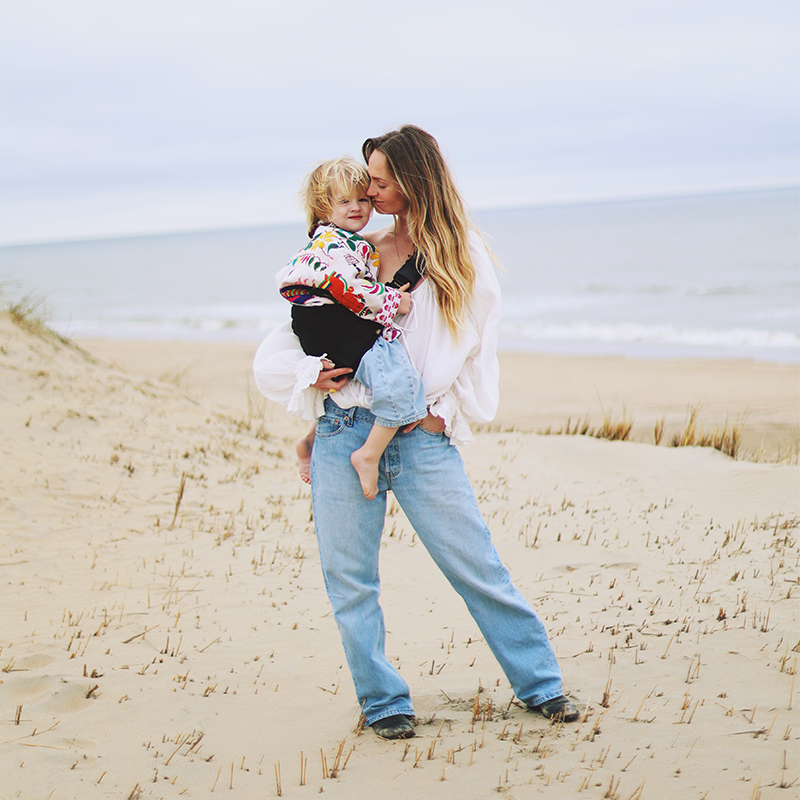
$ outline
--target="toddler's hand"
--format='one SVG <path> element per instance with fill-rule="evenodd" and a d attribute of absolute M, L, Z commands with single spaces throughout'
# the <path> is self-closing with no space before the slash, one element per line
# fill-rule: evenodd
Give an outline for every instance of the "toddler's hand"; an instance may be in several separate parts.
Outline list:
<path fill-rule="evenodd" d="M 409 284 L 406 284 L 400 288 L 400 296 L 398 314 L 406 315 L 410 312 L 412 305 L 412 298 L 411 293 L 407 291 Z"/>

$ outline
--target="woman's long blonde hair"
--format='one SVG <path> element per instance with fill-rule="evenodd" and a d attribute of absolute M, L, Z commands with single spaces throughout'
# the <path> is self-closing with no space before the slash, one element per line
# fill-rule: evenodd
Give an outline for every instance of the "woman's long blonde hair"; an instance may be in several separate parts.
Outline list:
<path fill-rule="evenodd" d="M 376 150 L 385 156 L 390 173 L 409 204 L 407 220 L 410 236 L 418 252 L 425 258 L 425 276 L 434 286 L 437 301 L 449 330 L 456 337 L 462 326 L 475 281 L 475 269 L 470 253 L 467 234 L 472 227 L 459 194 L 435 138 L 420 128 L 412 125 L 404 125 L 397 130 L 365 141 L 361 150 L 366 162 Z"/>

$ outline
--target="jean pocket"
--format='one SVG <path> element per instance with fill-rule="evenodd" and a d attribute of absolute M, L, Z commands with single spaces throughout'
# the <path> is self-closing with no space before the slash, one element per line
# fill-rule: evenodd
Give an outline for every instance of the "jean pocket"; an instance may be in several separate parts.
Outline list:
<path fill-rule="evenodd" d="M 316 437 L 321 438 L 330 438 L 340 433 L 344 427 L 344 420 L 339 417 L 324 416 L 318 419 L 316 427 Z"/>
<path fill-rule="evenodd" d="M 416 429 L 419 430 L 428 436 L 436 438 L 440 438 L 445 435 L 444 431 L 432 431 L 425 428 L 420 423 Z"/>

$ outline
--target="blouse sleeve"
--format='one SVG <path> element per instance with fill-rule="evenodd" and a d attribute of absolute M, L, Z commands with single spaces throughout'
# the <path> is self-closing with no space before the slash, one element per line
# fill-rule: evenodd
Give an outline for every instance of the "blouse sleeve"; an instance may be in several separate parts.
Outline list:
<path fill-rule="evenodd" d="M 458 337 L 453 337 L 446 325 L 437 304 L 434 292 L 425 281 L 414 293 L 415 300 L 405 328 L 404 342 L 413 362 L 422 375 L 426 391 L 426 401 L 432 414 L 443 418 L 451 444 L 458 445 L 472 441 L 469 423 L 485 423 L 494 418 L 499 402 L 499 365 L 496 354 L 501 308 L 500 289 L 492 261 L 478 233 L 470 233 L 470 250 L 476 272 L 475 286 L 463 327 Z"/>
<path fill-rule="evenodd" d="M 291 328 L 291 323 L 287 322 L 272 332 L 261 344 L 254 359 L 254 373 L 256 384 L 260 392 L 270 399 L 286 407 L 289 412 L 306 420 L 314 420 L 323 414 L 325 393 L 313 388 L 322 368 L 321 357 L 306 356 Z"/>
<path fill-rule="evenodd" d="M 483 242 L 477 234 L 470 234 L 471 253 L 476 270 L 476 282 L 468 320 L 477 334 L 477 340 L 472 346 L 454 385 L 462 412 L 469 422 L 489 423 L 496 414 L 499 403 L 499 365 L 497 354 L 501 309 L 501 296 L 499 284 L 494 266 Z"/>

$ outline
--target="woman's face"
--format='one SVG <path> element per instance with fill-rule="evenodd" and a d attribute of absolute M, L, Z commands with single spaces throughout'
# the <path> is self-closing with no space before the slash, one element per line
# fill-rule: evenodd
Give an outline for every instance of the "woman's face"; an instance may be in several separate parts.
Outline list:
<path fill-rule="evenodd" d="M 391 176 L 387 162 L 383 153 L 377 150 L 371 154 L 368 163 L 368 171 L 371 179 L 367 194 L 372 199 L 375 209 L 379 214 L 403 216 L 409 208 L 408 202 L 401 192 L 397 183 Z"/>

